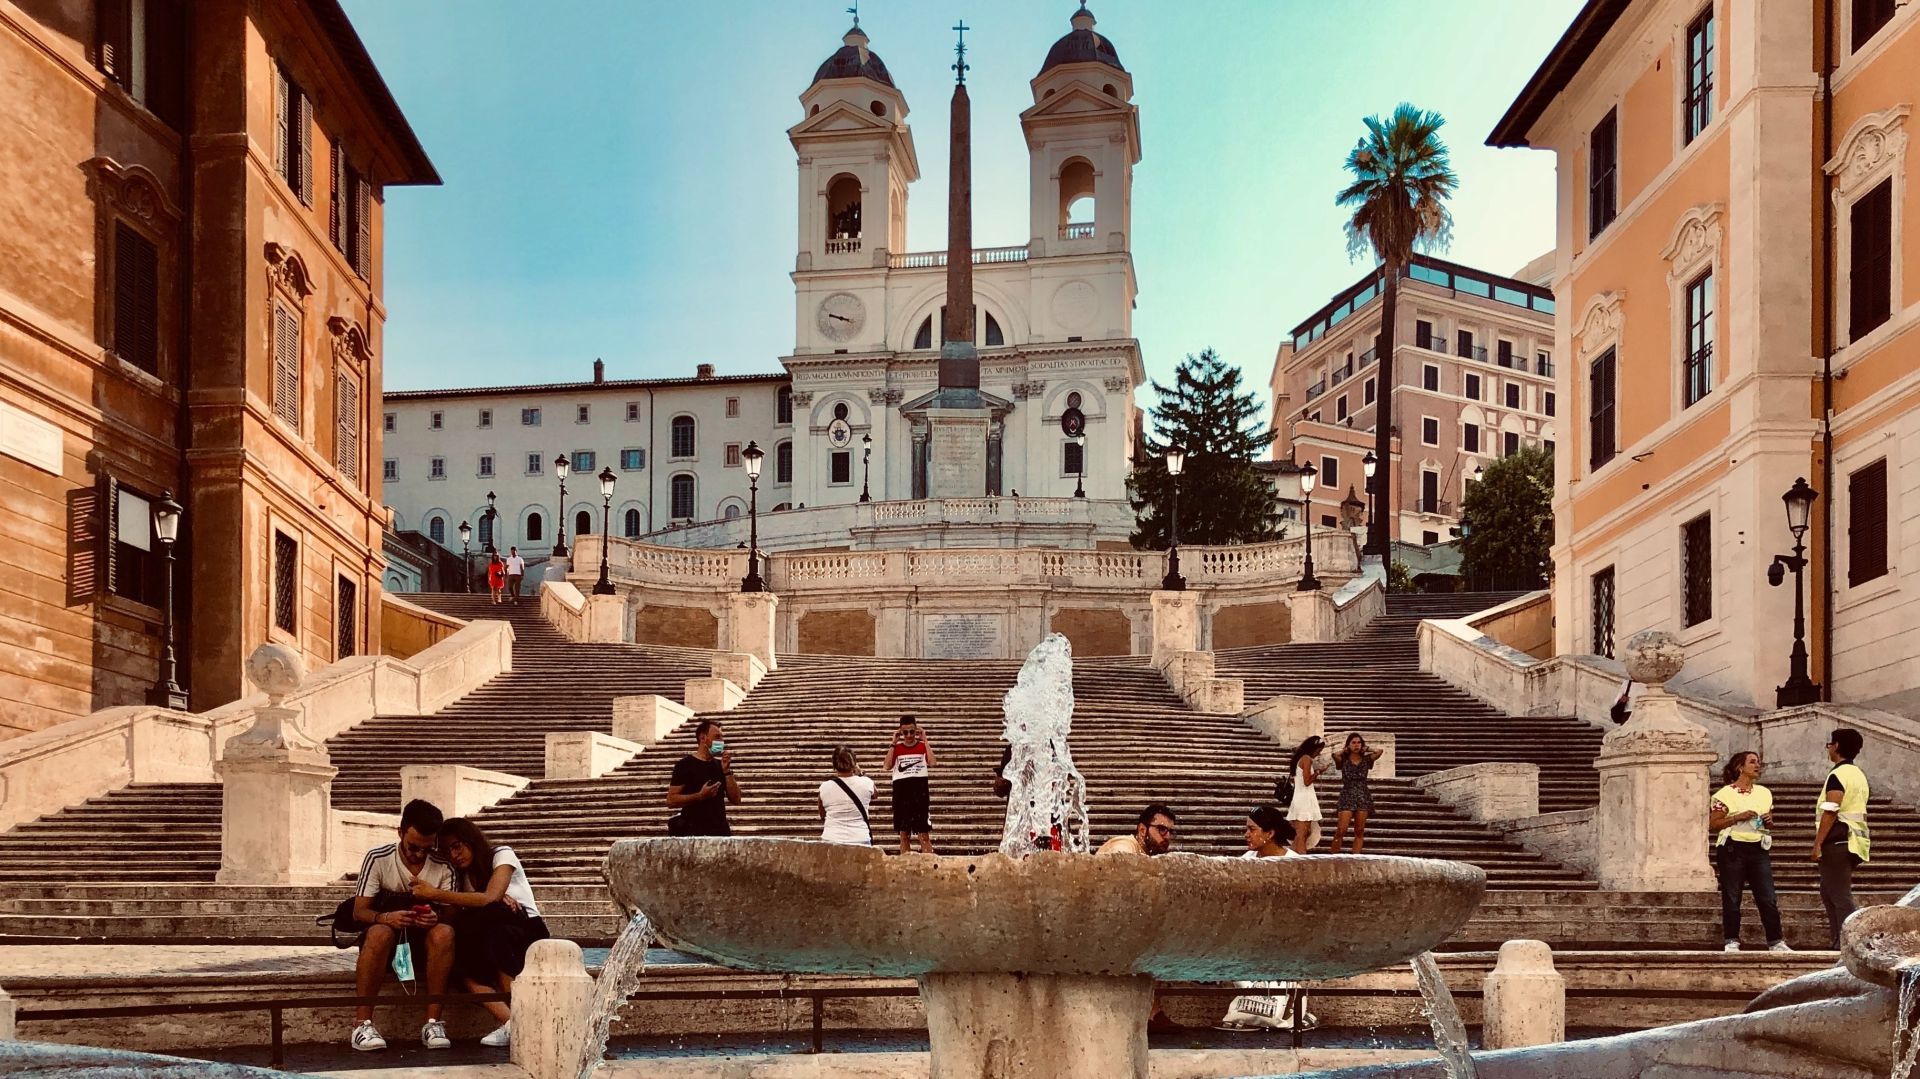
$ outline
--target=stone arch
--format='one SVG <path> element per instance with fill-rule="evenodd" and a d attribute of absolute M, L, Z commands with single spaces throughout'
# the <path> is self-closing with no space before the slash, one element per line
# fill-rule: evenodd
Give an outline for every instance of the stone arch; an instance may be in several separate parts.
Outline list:
<path fill-rule="evenodd" d="M 809 416 L 809 426 L 816 431 L 823 431 L 834 418 L 834 405 L 843 403 L 848 406 L 847 422 L 857 430 L 871 427 L 870 403 L 863 397 L 848 391 L 834 390 L 819 395 L 814 399 Z"/>
<path fill-rule="evenodd" d="M 1065 160 L 1056 174 L 1056 186 L 1058 194 L 1058 225 L 1062 239 L 1092 237 L 1095 218 L 1095 201 L 1098 172 L 1092 162 L 1082 155 Z"/>

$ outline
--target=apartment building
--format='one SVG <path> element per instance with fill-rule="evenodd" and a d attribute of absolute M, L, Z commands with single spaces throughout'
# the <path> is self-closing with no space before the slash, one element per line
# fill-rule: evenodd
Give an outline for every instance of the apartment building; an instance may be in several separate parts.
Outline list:
<path fill-rule="evenodd" d="M 1883 0 L 1792 0 L 1756 5 L 1717 0 L 1587 3 L 1488 139 L 1491 145 L 1551 149 L 1559 164 L 1556 264 L 1558 391 L 1575 422 L 1558 444 L 1554 591 L 1558 650 L 1610 654 L 1628 634 L 1651 627 L 1677 632 L 1690 655 L 1680 683 L 1737 702 L 1772 708 L 1790 670 L 1795 576 L 1769 585 L 1769 566 L 1794 549 L 1782 498 L 1800 477 L 1819 491 L 1805 539 L 1811 561 L 1805 585 L 1813 673 L 1831 699 L 1905 708 L 1920 680 L 1920 276 L 1903 270 L 1920 256 L 1920 196 L 1908 179 L 1915 159 L 1907 125 L 1920 89 L 1920 6 Z"/>
<path fill-rule="evenodd" d="M 1554 445 L 1558 394 L 1554 380 L 1553 294 L 1538 282 L 1492 274 L 1436 258 L 1417 255 L 1400 284 L 1396 315 L 1395 454 L 1383 512 L 1391 515 L 1390 537 L 1407 543 L 1430 544 L 1447 540 L 1466 488 L 1486 462 L 1534 444 Z M 1339 525 L 1342 505 L 1350 496 L 1370 502 L 1363 461 L 1375 447 L 1374 426 L 1379 391 L 1378 337 L 1381 327 L 1382 270 L 1376 268 L 1296 326 L 1278 350 L 1269 380 L 1272 402 L 1273 456 L 1314 465 L 1318 472 L 1310 509 L 1315 527 Z"/>

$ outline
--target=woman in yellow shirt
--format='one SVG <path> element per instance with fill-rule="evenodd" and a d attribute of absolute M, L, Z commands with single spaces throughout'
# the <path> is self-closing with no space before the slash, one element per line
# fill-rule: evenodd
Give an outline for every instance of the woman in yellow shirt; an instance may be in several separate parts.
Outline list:
<path fill-rule="evenodd" d="M 1723 951 L 1739 951 L 1742 890 L 1751 887 L 1771 951 L 1791 951 L 1784 940 L 1770 860 L 1772 794 L 1756 781 L 1764 765 L 1758 752 L 1743 751 L 1734 753 L 1722 771 L 1723 785 L 1714 795 L 1709 808 L 1709 830 L 1715 833 L 1716 857 L 1722 902 Z"/>

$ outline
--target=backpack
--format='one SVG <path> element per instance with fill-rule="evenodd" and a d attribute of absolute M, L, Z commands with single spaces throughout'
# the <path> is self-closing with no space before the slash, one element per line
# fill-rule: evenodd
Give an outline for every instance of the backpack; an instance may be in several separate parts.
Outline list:
<path fill-rule="evenodd" d="M 367 927 L 354 918 L 354 906 L 358 896 L 350 896 L 340 902 L 333 911 L 315 917 L 315 926 L 328 926 L 331 944 L 342 951 L 361 945 Z M 408 893 L 384 891 L 371 898 L 376 913 L 412 908 L 415 901 Z"/>

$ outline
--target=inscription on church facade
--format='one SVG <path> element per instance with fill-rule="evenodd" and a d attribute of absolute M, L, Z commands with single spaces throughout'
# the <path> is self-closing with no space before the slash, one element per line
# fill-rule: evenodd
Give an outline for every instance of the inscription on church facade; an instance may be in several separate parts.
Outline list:
<path fill-rule="evenodd" d="M 949 659 L 988 659 L 1004 657 L 1004 625 L 1002 616 L 985 614 L 951 614 L 947 615 L 928 615 L 923 619 L 922 654 L 926 658 Z"/>

